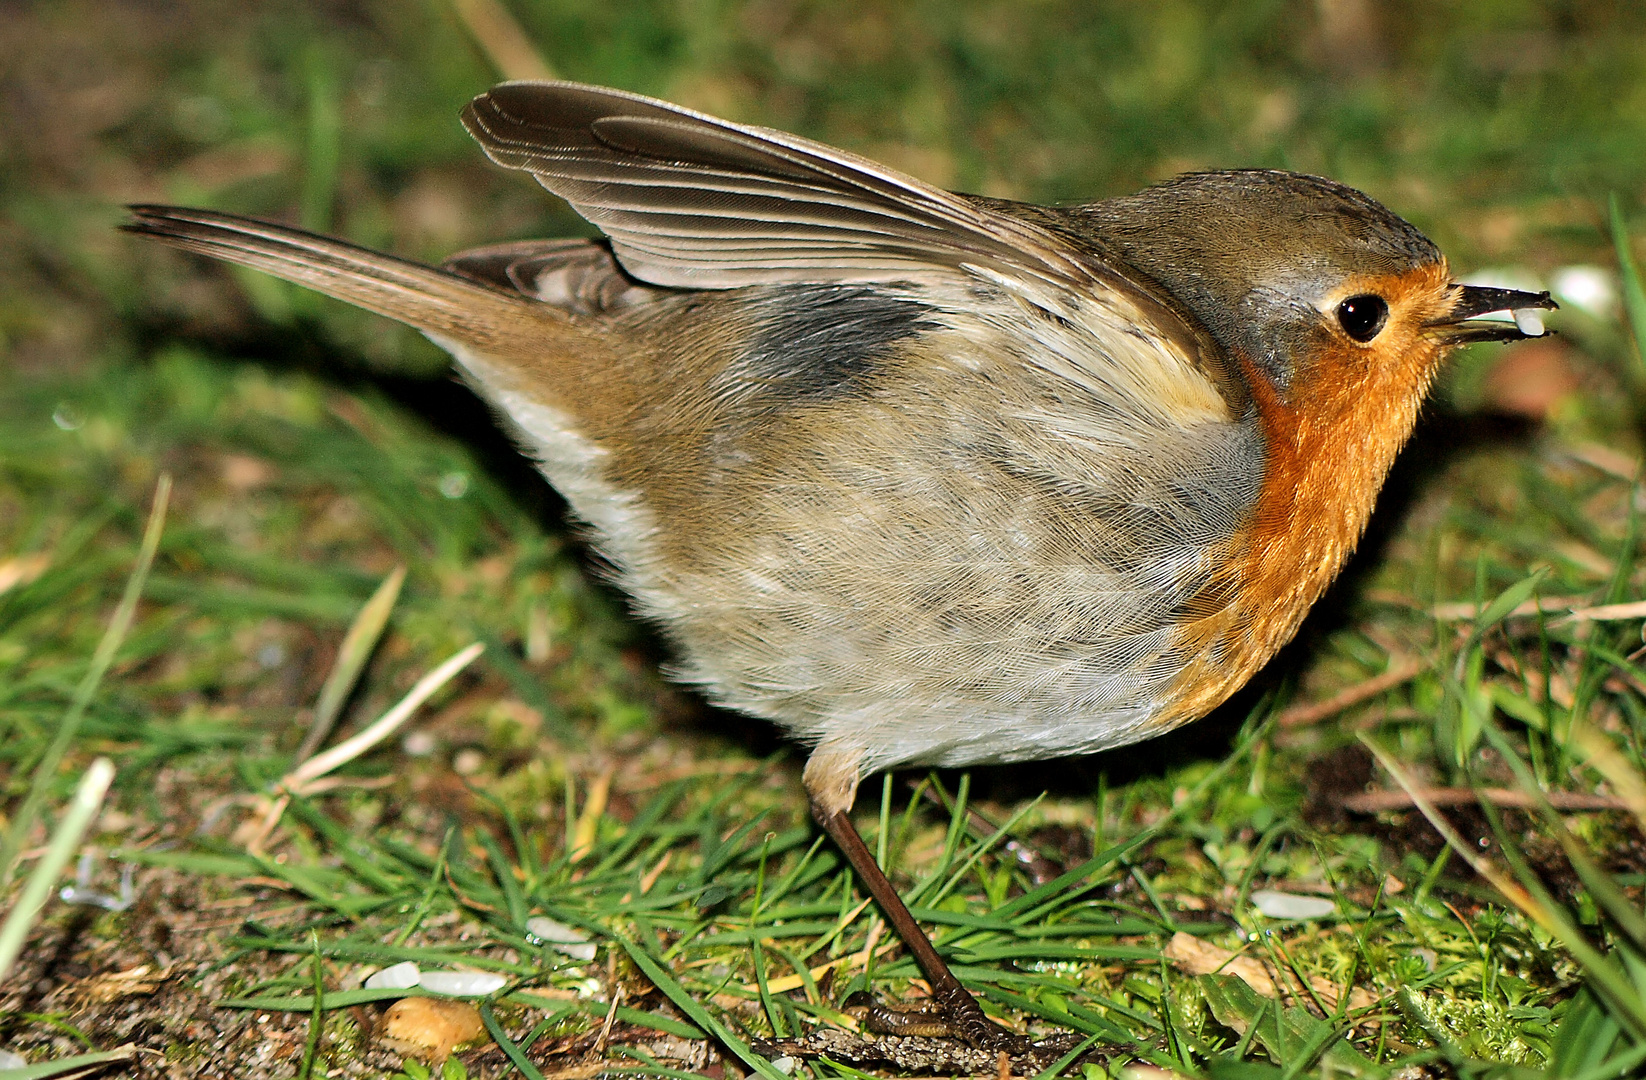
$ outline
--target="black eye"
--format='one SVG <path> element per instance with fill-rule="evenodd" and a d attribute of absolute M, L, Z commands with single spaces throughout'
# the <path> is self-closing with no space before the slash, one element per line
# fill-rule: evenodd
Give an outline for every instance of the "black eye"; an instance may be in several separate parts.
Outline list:
<path fill-rule="evenodd" d="M 1338 321 L 1346 334 L 1355 341 L 1363 343 L 1371 341 L 1381 331 L 1387 319 L 1388 307 L 1385 301 L 1377 295 L 1367 294 L 1348 298 L 1337 306 Z"/>

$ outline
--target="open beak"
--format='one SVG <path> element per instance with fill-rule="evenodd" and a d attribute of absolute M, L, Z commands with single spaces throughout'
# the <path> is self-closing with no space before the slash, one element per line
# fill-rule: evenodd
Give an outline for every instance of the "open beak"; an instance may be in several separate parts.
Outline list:
<path fill-rule="evenodd" d="M 1543 336 L 1547 333 L 1539 312 L 1558 309 L 1558 305 L 1547 292 L 1534 293 L 1508 289 L 1458 284 L 1452 286 L 1450 292 L 1456 299 L 1451 311 L 1446 316 L 1426 324 L 1449 345 L 1491 341 L 1505 342 Z M 1510 315 L 1513 321 L 1481 319 L 1477 317 L 1500 312 Z"/>

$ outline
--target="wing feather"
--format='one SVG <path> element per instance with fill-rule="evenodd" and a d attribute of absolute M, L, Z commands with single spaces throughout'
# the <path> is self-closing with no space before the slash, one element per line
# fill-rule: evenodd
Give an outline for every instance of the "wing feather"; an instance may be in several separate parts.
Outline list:
<path fill-rule="evenodd" d="M 904 278 L 974 266 L 1022 284 L 1027 291 L 1090 289 L 1095 283 L 1093 266 L 1060 237 L 1031 223 L 992 211 L 865 158 L 775 130 L 723 121 L 654 99 L 580 83 L 506 83 L 474 99 L 463 113 L 464 124 L 496 163 L 528 171 L 610 236 L 616 256 L 633 276 L 658 285 L 717 289 L 785 281 L 865 281 Z"/>
<path fill-rule="evenodd" d="M 467 250 L 445 260 L 442 269 L 557 307 L 575 315 L 608 315 L 670 294 L 666 290 L 644 285 L 624 273 L 603 241 L 563 239 L 511 242 Z"/>

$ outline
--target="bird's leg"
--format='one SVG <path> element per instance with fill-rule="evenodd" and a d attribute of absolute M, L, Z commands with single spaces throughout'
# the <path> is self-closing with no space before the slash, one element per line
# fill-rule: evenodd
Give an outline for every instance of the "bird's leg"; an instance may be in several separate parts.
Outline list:
<path fill-rule="evenodd" d="M 861 751 L 823 744 L 808 759 L 804 776 L 812 815 L 836 843 L 887 920 L 912 955 L 931 988 L 933 1004 L 950 1030 L 971 1045 L 983 1049 L 1019 1052 L 1028 1047 L 1028 1040 L 1004 1029 L 987 1016 L 970 992 L 959 982 L 906 907 L 848 816 L 858 782 L 857 766 Z"/>

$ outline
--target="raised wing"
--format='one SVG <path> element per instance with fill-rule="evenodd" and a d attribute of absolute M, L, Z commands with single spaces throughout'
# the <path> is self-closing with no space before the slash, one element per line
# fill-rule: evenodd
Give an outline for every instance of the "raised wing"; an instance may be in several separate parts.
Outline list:
<path fill-rule="evenodd" d="M 723 121 L 651 98 L 579 83 L 504 83 L 470 102 L 462 121 L 495 162 L 528 171 L 609 236 L 616 256 L 634 277 L 658 285 L 709 289 L 778 282 L 885 281 L 971 267 L 1032 294 L 1087 288 L 1108 277 L 1052 232 L 985 208 L 862 157 L 779 131 Z"/>

